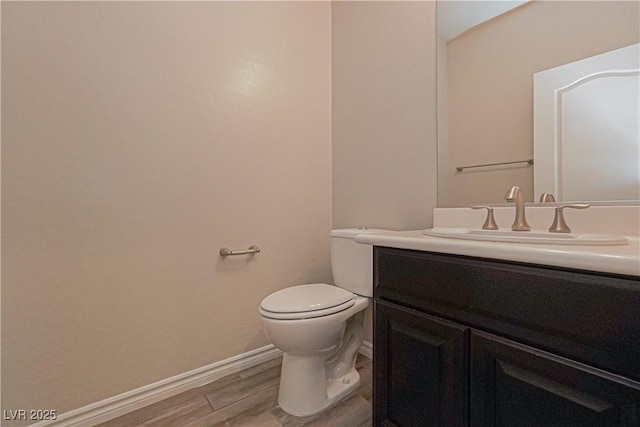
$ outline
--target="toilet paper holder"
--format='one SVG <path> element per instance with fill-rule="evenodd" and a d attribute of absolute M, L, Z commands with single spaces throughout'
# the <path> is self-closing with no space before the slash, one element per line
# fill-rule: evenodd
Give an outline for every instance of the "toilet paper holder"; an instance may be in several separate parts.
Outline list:
<path fill-rule="evenodd" d="M 257 246 L 255 245 L 251 245 L 248 249 L 244 250 L 232 250 L 226 247 L 220 249 L 219 254 L 223 257 L 241 255 L 245 255 L 258 253 L 262 250 Z"/>

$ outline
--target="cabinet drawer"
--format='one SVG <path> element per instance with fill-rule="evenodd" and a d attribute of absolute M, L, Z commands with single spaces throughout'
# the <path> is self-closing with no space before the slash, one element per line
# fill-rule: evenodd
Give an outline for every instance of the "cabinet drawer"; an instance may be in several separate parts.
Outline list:
<path fill-rule="evenodd" d="M 376 247 L 374 253 L 374 295 L 378 298 L 399 303 L 501 335 L 598 367 L 640 380 L 640 280 L 636 278 L 566 270 L 468 257 L 380 247 Z"/>

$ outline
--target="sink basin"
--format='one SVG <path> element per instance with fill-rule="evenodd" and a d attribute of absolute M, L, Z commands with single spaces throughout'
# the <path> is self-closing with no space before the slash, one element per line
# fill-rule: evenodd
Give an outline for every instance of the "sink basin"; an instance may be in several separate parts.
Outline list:
<path fill-rule="evenodd" d="M 517 243 L 549 244 L 572 245 L 623 245 L 628 244 L 628 239 L 623 236 L 598 234 L 562 233 L 551 233 L 545 230 L 534 230 L 526 232 L 506 230 L 491 230 L 456 228 L 438 228 L 424 230 L 423 234 L 428 236 L 457 239 Z"/>

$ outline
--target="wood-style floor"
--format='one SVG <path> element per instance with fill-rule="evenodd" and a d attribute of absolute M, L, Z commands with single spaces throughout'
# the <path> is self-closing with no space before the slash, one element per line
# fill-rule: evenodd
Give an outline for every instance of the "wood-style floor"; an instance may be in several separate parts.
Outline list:
<path fill-rule="evenodd" d="M 361 383 L 354 392 L 320 414 L 308 417 L 294 417 L 284 412 L 278 407 L 277 398 L 281 364 L 281 358 L 261 364 L 238 373 L 224 377 L 204 386 L 195 388 L 99 425 L 99 427 L 149 426 L 158 427 L 200 427 L 217 426 L 286 427 L 316 426 L 339 427 L 360 427 L 371 426 L 372 374 L 371 360 L 360 355 L 356 365 L 361 377 Z"/>

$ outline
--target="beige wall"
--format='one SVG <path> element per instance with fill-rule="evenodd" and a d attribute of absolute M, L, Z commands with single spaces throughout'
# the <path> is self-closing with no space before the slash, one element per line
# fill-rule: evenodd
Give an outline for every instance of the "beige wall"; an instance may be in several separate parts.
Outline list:
<path fill-rule="evenodd" d="M 226 2 L 188 3 L 2 3 L 3 88 L 2 287 L 2 408 L 55 408 L 61 413 L 267 344 L 256 310 L 261 299 L 274 290 L 297 283 L 330 280 L 328 229 L 361 225 L 394 229 L 428 228 L 436 198 L 435 109 L 435 6 L 433 2 L 283 3 Z M 264 251 L 255 258 L 219 259 L 219 247 L 243 248 L 256 242 Z M 367 339 L 372 339 L 369 316 Z"/>
<path fill-rule="evenodd" d="M 325 2 L 55 2 L 2 3 L 2 409 L 52 408 L 61 413 L 267 344 L 256 309 L 262 297 L 291 284 L 330 280 L 328 233 L 331 226 L 330 43 L 330 4 Z M 264 250 L 253 258 L 219 259 L 220 247 L 243 248 L 255 243 Z"/>
<path fill-rule="evenodd" d="M 467 172 L 456 175 L 455 166 L 461 166 L 533 158 L 533 73 L 638 42 L 640 38 L 640 3 L 631 1 L 534 1 L 465 33 L 448 43 L 449 123 L 449 144 L 448 189 L 442 189 L 448 196 L 448 200 L 442 195 L 441 200 L 449 206 L 463 206 L 477 203 L 504 202 L 503 195 L 511 185 L 517 184 L 523 188 L 528 200 L 533 200 L 533 168 L 512 168 L 487 172 Z"/>
<path fill-rule="evenodd" d="M 436 155 L 435 2 L 334 2 L 332 8 L 332 67 L 333 71 L 332 128 L 333 156 L 333 227 L 362 226 L 395 229 L 416 229 L 430 227 L 436 200 L 437 160 Z"/>

